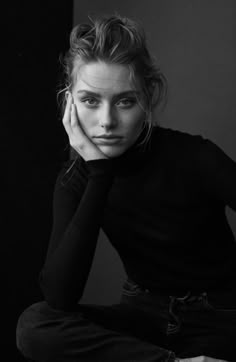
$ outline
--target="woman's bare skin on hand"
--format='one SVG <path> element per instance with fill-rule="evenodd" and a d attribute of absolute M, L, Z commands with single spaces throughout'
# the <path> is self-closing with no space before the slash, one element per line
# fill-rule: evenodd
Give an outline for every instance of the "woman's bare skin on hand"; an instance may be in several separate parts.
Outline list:
<path fill-rule="evenodd" d="M 85 161 L 99 159 L 105 159 L 107 158 L 91 140 L 87 136 L 80 125 L 76 112 L 76 108 L 74 104 L 73 105 L 73 100 L 72 96 L 69 92 L 68 95 L 67 102 L 63 118 L 63 124 L 69 138 L 70 145 L 74 148 L 76 152 L 80 154 Z"/>

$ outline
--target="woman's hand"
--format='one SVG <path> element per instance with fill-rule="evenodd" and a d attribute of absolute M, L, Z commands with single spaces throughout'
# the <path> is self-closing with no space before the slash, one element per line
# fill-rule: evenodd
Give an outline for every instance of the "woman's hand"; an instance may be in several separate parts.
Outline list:
<path fill-rule="evenodd" d="M 109 157 L 105 156 L 99 149 L 88 137 L 83 130 L 79 123 L 79 122 L 75 105 L 73 103 L 72 96 L 69 92 L 67 102 L 63 118 L 63 124 L 69 138 L 69 142 L 71 146 L 74 150 L 80 154 L 82 158 L 86 161 L 98 159 L 105 159 Z"/>

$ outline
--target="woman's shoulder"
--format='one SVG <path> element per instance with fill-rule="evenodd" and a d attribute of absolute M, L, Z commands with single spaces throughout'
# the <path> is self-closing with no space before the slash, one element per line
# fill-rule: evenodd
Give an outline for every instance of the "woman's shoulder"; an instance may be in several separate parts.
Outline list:
<path fill-rule="evenodd" d="M 186 163 L 187 165 L 196 163 L 199 164 L 206 162 L 206 160 L 212 161 L 218 157 L 223 153 L 221 148 L 217 144 L 207 137 L 199 133 L 195 134 L 190 132 L 166 127 L 159 127 L 154 130 L 152 141 L 152 146 L 151 148 L 155 155 L 159 152 L 159 154 L 165 159 L 172 160 L 177 163 L 177 162 Z"/>
<path fill-rule="evenodd" d="M 159 126 L 154 128 L 152 138 L 152 145 L 153 145 L 152 149 L 158 148 L 156 149 L 161 150 L 173 154 L 177 156 L 178 154 L 182 156 L 184 154 L 187 158 L 197 152 L 198 153 L 201 149 L 203 152 L 207 145 L 214 143 L 203 135 L 198 133 L 196 134 L 181 130 L 168 127 Z"/>
<path fill-rule="evenodd" d="M 182 164 L 184 162 L 188 164 L 188 167 L 191 163 L 197 170 L 199 166 L 205 170 L 209 170 L 213 168 L 217 168 L 230 167 L 235 169 L 235 162 L 226 152 L 223 147 L 214 140 L 203 134 L 193 134 L 186 131 L 182 131 L 170 128 L 162 127 L 155 131 L 159 133 L 160 148 L 163 150 L 162 154 L 167 154 L 169 158 L 173 158 L 177 163 L 178 159 Z"/>
<path fill-rule="evenodd" d="M 190 133 L 189 131 L 185 131 L 173 128 L 161 126 L 155 126 L 153 130 L 153 134 L 154 138 L 157 138 L 164 139 L 166 143 L 169 140 L 176 143 L 182 144 L 182 142 L 192 144 L 198 144 L 204 141 L 205 139 L 204 135 Z"/>

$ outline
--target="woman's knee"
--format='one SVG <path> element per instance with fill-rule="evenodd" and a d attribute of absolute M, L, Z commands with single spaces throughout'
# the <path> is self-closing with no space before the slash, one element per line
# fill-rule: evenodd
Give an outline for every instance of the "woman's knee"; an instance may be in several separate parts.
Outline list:
<path fill-rule="evenodd" d="M 16 331 L 16 343 L 17 347 L 24 356 L 31 359 L 36 360 L 42 360 L 49 356 L 53 357 L 57 353 L 60 346 L 60 335 L 58 327 L 57 317 L 56 316 L 57 312 L 52 310 L 47 304 L 46 302 L 38 302 L 25 309 L 18 319 Z"/>

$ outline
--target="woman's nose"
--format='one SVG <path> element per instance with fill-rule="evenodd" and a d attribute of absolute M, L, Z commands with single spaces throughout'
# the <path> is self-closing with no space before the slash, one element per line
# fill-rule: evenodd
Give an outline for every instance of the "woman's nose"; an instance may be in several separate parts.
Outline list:
<path fill-rule="evenodd" d="M 111 129 L 109 128 L 114 128 L 117 124 L 116 115 L 114 111 L 111 107 L 104 107 L 104 108 L 101 112 L 99 116 L 99 122 L 101 127 Z"/>

